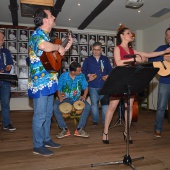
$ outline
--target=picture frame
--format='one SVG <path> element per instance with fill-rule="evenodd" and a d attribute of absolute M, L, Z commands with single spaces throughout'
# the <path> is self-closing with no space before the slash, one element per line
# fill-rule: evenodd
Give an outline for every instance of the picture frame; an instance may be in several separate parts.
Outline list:
<path fill-rule="evenodd" d="M 80 45 L 79 49 L 80 47 L 80 56 L 83 57 L 87 57 L 88 55 L 88 45 Z"/>
<path fill-rule="evenodd" d="M 62 60 L 61 63 L 61 67 L 67 69 L 69 68 L 70 61 L 69 60 L 69 56 L 65 56 Z"/>
<path fill-rule="evenodd" d="M 7 29 L 7 40 L 16 41 L 17 39 L 17 29 Z"/>
<path fill-rule="evenodd" d="M 60 38 L 63 43 L 64 41 L 68 36 L 68 33 L 66 32 L 60 32 Z"/>
<path fill-rule="evenodd" d="M 73 33 L 72 36 L 73 40 L 73 44 L 78 44 L 79 42 L 79 34 L 75 33 Z"/>
<path fill-rule="evenodd" d="M 28 42 L 18 42 L 18 53 L 28 53 Z"/>
<path fill-rule="evenodd" d="M 115 47 L 111 46 L 107 48 L 107 57 L 113 57 L 114 53 L 114 48 Z"/>
<path fill-rule="evenodd" d="M 24 66 L 20 67 L 22 66 L 18 67 L 18 78 L 28 78 L 28 67 Z"/>
<path fill-rule="evenodd" d="M 102 55 L 106 56 L 107 53 L 106 46 L 102 46 Z"/>
<path fill-rule="evenodd" d="M 73 62 L 78 62 L 79 64 L 79 56 L 70 56 L 70 64 Z"/>
<path fill-rule="evenodd" d="M 79 44 L 88 44 L 88 34 L 79 34 Z"/>
<path fill-rule="evenodd" d="M 1 31 L 4 35 L 4 40 L 6 40 L 6 28 L 0 28 L 0 33 Z"/>
<path fill-rule="evenodd" d="M 33 34 L 34 30 L 29 30 L 28 33 L 28 37 L 30 40 L 31 35 Z"/>
<path fill-rule="evenodd" d="M 17 42 L 15 41 L 7 41 L 7 49 L 12 53 L 18 53 L 17 46 Z"/>
<path fill-rule="evenodd" d="M 115 46 L 114 37 L 115 36 L 107 36 L 107 46 Z"/>
<path fill-rule="evenodd" d="M 27 91 L 28 89 L 28 79 L 18 79 L 18 90 L 21 91 Z"/>
<path fill-rule="evenodd" d="M 79 45 L 77 45 L 75 44 L 71 46 L 70 51 L 70 55 L 79 55 Z"/>
<path fill-rule="evenodd" d="M 26 58 L 28 57 L 28 54 L 19 54 L 18 57 L 18 61 L 17 59 L 18 66 L 27 66 Z"/>
<path fill-rule="evenodd" d="M 91 34 L 89 36 L 89 46 L 93 45 L 96 41 L 97 43 L 97 35 Z"/>
<path fill-rule="evenodd" d="M 28 30 L 24 29 L 19 29 L 18 32 L 18 40 L 21 41 L 28 41 Z"/>
<path fill-rule="evenodd" d="M 106 36 L 104 35 L 98 35 L 98 43 L 99 41 L 102 45 L 106 45 Z"/>

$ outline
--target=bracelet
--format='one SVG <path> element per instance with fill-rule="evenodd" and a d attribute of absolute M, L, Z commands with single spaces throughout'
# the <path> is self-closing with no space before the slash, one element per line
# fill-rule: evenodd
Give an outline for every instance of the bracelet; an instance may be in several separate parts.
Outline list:
<path fill-rule="evenodd" d="M 134 62 L 136 62 L 136 57 L 134 57 Z"/>

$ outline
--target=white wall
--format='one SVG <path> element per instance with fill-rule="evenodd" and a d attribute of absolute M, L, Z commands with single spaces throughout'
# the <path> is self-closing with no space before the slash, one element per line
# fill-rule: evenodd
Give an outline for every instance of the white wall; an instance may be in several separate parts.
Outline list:
<path fill-rule="evenodd" d="M 139 51 L 151 52 L 155 50 L 158 46 L 165 44 L 165 31 L 170 25 L 170 19 L 166 19 L 168 20 L 163 21 L 158 24 L 154 25 L 153 26 L 141 31 L 141 30 L 136 31 L 136 37 L 137 35 L 136 42 L 137 42 L 136 49 Z M 150 85 L 149 102 L 149 109 L 154 109 L 155 111 L 157 104 L 157 99 L 158 81 L 159 77 L 158 75 L 151 81 Z"/>

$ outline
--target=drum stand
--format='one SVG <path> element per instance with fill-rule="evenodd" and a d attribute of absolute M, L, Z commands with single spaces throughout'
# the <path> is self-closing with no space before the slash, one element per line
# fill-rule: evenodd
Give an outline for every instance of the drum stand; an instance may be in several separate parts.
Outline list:
<path fill-rule="evenodd" d="M 120 161 L 108 162 L 101 163 L 91 164 L 91 167 L 102 166 L 109 165 L 124 164 L 130 166 L 133 170 L 137 170 L 136 169 L 134 165 L 133 167 L 132 160 L 135 161 L 140 160 L 145 158 L 143 156 L 136 158 L 131 159 L 131 157 L 129 153 L 129 125 L 130 105 L 130 95 L 139 92 L 143 90 L 147 84 L 151 81 L 158 71 L 160 69 L 155 68 L 151 68 L 137 67 L 130 67 L 116 66 L 118 67 L 114 68 L 108 77 L 100 92 L 100 94 L 119 94 L 126 95 L 127 99 L 127 124 L 126 153 L 123 160 Z"/>

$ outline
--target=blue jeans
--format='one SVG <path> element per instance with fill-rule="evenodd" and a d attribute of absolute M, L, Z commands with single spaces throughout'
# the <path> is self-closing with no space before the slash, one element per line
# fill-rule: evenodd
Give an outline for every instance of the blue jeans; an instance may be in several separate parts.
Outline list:
<path fill-rule="evenodd" d="M 159 82 L 158 93 L 157 109 L 155 122 L 154 129 L 155 131 L 159 131 L 161 132 L 163 128 L 163 123 L 165 111 L 167 107 L 170 94 L 170 84 L 166 84 L 160 83 Z"/>
<path fill-rule="evenodd" d="M 95 122 L 99 123 L 99 110 L 98 105 L 99 101 L 100 101 L 102 108 L 102 122 L 104 125 L 105 119 L 105 115 L 107 111 L 109 103 L 109 96 L 107 95 L 99 95 L 98 93 L 100 89 L 101 88 L 95 88 L 89 87 L 89 91 L 91 102 L 91 109 L 92 117 L 92 121 Z"/>
<path fill-rule="evenodd" d="M 40 98 L 35 98 L 33 99 L 34 107 L 33 124 L 32 123 L 33 129 L 33 142 L 34 148 L 38 148 L 39 147 L 44 146 L 44 141 L 48 141 L 51 139 L 50 135 L 50 131 L 51 119 L 53 112 L 53 107 L 54 95 L 44 96 L 43 97 L 40 93 Z"/>
<path fill-rule="evenodd" d="M 60 100 L 56 100 L 54 103 L 54 114 L 58 123 L 59 127 L 62 128 L 68 128 L 61 113 L 60 114 L 59 105 L 61 104 Z M 81 115 L 77 128 L 84 128 L 86 124 L 87 118 L 88 118 L 91 107 L 89 103 L 86 101 L 84 101 L 85 105 L 85 107 Z M 62 102 L 67 102 L 73 105 L 73 104 L 75 102 L 71 101 L 71 99 L 66 99 Z"/>
<path fill-rule="evenodd" d="M 0 94 L 1 106 L 2 122 L 2 123 L 4 127 L 11 123 L 10 114 L 10 91 L 11 91 L 10 87 L 11 87 L 9 82 L 1 82 L 0 87 Z"/>

